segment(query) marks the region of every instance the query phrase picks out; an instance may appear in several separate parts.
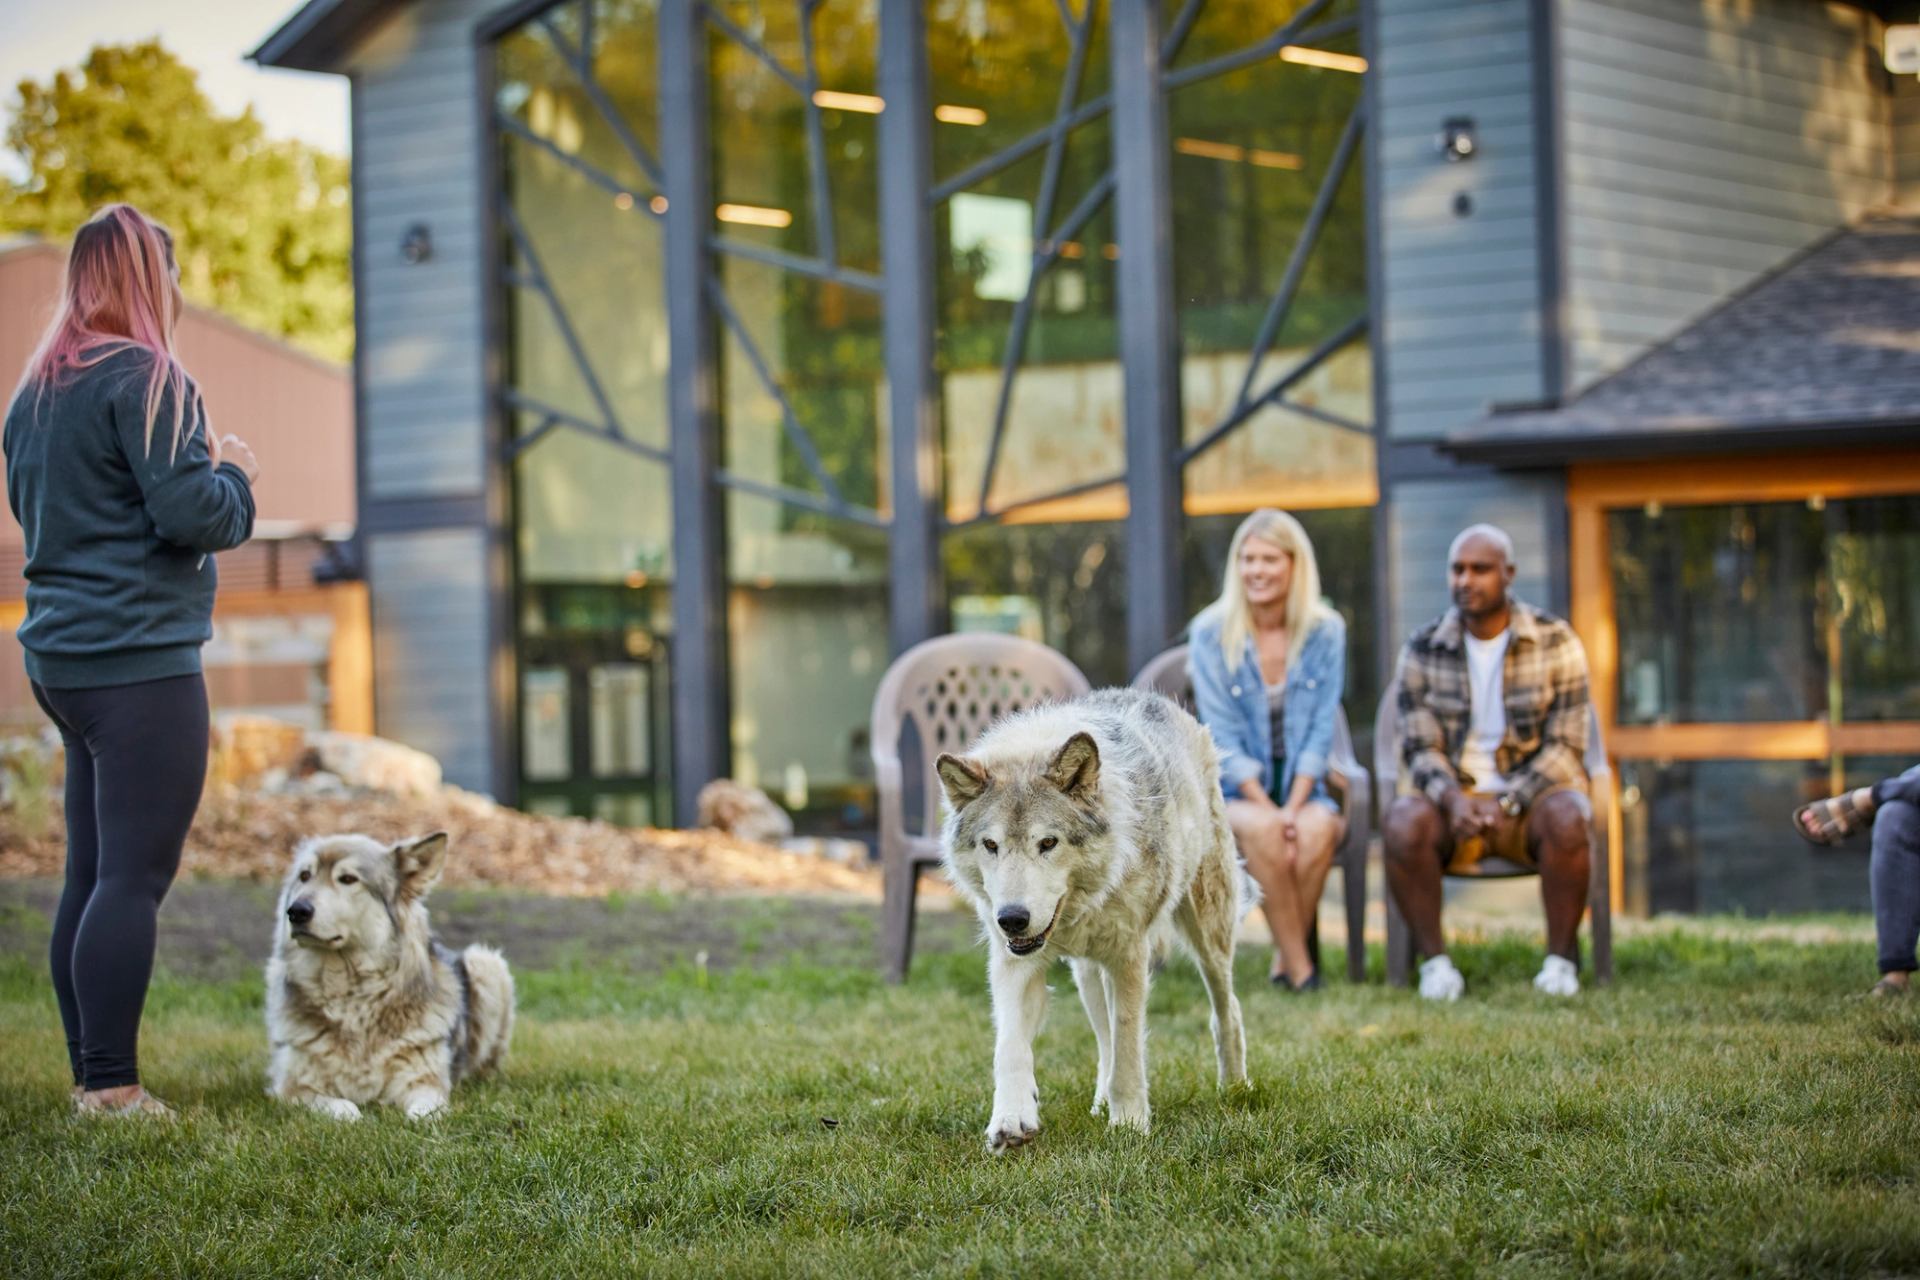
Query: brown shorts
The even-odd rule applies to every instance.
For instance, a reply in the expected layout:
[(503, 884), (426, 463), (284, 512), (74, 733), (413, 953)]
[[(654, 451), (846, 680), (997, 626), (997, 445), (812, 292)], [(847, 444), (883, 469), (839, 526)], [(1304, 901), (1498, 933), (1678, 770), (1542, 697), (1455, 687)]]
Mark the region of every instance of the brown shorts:
[(1441, 847), (1446, 873), (1453, 875), (1474, 875), (1478, 864), (1487, 857), (1498, 857), (1537, 871), (1539, 837), (1531, 821), (1547, 797), (1570, 791), (1586, 803), (1588, 798), (1583, 787), (1562, 784), (1539, 795), (1526, 812), (1515, 818), (1502, 816), (1493, 829), (1483, 835), (1456, 841), (1449, 828), (1444, 834)]

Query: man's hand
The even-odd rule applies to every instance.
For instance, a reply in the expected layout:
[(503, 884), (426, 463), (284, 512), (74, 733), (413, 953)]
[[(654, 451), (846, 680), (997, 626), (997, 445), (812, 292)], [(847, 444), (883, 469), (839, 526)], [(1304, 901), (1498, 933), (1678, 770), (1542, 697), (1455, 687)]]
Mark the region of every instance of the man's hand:
[(1479, 836), (1494, 828), (1502, 817), (1496, 801), (1492, 797), (1472, 794), (1456, 789), (1449, 795), (1446, 806), (1446, 814), (1453, 834), (1458, 841)]

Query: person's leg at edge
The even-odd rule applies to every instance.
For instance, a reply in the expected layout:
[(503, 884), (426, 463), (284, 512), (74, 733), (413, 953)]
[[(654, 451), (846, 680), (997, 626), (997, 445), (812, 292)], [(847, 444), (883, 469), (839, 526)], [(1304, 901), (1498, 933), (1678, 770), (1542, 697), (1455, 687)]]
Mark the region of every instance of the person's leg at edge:
[[(1872, 833), (1870, 883), (1878, 946), (1878, 965), (1882, 978), (1882, 989), (1905, 990), (1916, 967), (1916, 942), (1920, 940), (1920, 804), (1903, 797), (1892, 797), (1881, 804)], [(1902, 776), (1909, 779), (1919, 770)]]
[(113, 1107), (139, 1100), (138, 1030), (153, 966), (158, 909), (178, 869), (183, 847), (204, 783), (207, 762), (208, 708), (203, 678), (194, 675), (106, 689), (53, 691), (49, 701), (84, 738), (94, 760), (99, 857), (97, 882), (79, 921), (73, 948), (73, 982), (82, 1025), (82, 1072), (87, 1092), (83, 1101)]
[(67, 835), (67, 854), (63, 889), (54, 918), (49, 948), (50, 970), (67, 1045), (73, 1084), (77, 1097), (83, 1086), (81, 1055), (82, 1036), (80, 1012), (73, 985), (73, 947), (80, 920), (96, 882), (98, 853), (93, 761), (85, 744), (50, 708), (40, 687), (33, 685), (34, 696), (61, 736), (64, 753), (64, 812)]
[[(1297, 820), (1296, 856), (1293, 867), (1301, 934), (1304, 941), (1314, 925), (1336, 846), (1343, 829), (1343, 820), (1337, 811), (1329, 805), (1316, 800), (1310, 800), (1300, 808)], [(1300, 980), (1311, 975), (1312, 952), (1308, 951), (1309, 970)]]
[(1303, 980), (1312, 968), (1300, 922), (1297, 885), (1289, 866), (1290, 854), (1281, 828), (1279, 808), (1246, 800), (1232, 799), (1227, 802), (1227, 817), (1248, 870), (1262, 891), (1261, 907), (1276, 945), (1271, 977)]
[(1901, 774), (1883, 779), (1867, 789), (1869, 801), (1875, 807), (1897, 800), (1920, 806), (1920, 766), (1916, 766)]
[(1590, 811), (1584, 795), (1570, 789), (1544, 796), (1527, 815), (1527, 837), (1540, 870), (1541, 890), (1546, 919), (1548, 953), (1578, 965), (1578, 930), (1587, 905), (1591, 871), (1591, 830)]
[(1446, 954), (1441, 918), (1444, 861), (1448, 835), (1445, 820), (1439, 809), (1425, 796), (1410, 794), (1397, 798), (1387, 812), (1383, 833), (1388, 887), (1408, 925), (1417, 954), (1426, 959)]

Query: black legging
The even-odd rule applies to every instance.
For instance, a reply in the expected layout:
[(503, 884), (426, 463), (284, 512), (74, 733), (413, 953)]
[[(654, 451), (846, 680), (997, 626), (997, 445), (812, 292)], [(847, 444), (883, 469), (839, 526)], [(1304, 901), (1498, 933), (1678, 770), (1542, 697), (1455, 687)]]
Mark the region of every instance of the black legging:
[(94, 1091), (138, 1083), (136, 1038), (154, 960), (157, 910), (179, 868), (183, 846), (204, 785), (208, 754), (209, 711), (204, 679), (196, 674), (119, 686), (85, 689), (48, 689), (34, 684), (36, 698), (62, 734), (66, 758), (65, 805), (68, 851), (65, 887), (55, 919), (50, 952), (51, 968), (76, 1083)]

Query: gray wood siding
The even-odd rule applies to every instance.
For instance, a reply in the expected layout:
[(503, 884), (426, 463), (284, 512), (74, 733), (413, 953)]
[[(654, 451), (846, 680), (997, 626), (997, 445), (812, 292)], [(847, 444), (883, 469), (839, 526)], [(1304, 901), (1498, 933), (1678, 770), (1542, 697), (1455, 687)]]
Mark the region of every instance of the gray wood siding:
[(1446, 580), (1446, 557), (1453, 538), (1471, 523), (1488, 522), (1503, 528), (1515, 541), (1518, 564), (1514, 592), (1536, 606), (1555, 609), (1555, 574), (1564, 574), (1564, 549), (1549, 549), (1556, 532), (1553, 509), (1564, 501), (1564, 485), (1558, 477), (1489, 473), (1397, 483), (1393, 492), (1389, 553), (1394, 595), (1388, 632), (1395, 651), (1413, 629), (1444, 612), (1450, 604)]
[[(474, 27), (500, 0), (420, 0), (402, 7), (353, 57), (356, 128), (356, 179), (361, 186), (355, 236), (360, 258), (358, 332), (362, 350), (362, 435), (366, 501), (479, 494), (483, 488), (484, 399), (480, 129)], [(432, 234), (433, 256), (422, 264), (407, 264), (398, 252), (402, 237), (414, 223), (424, 223)]]
[(437, 757), (448, 780), (473, 791), (491, 792), (487, 682), (488, 615), (483, 533), (476, 528), (372, 536), (367, 539), (372, 618), (376, 716), (380, 733)]
[(1573, 389), (1584, 387), (1675, 332), (1764, 273), (1888, 196), (1890, 111), (1877, 73), (1877, 25), (1851, 7), (1782, 0), (1724, 4), (1695, 0), (1557, 0), (1561, 31), (1568, 325)]
[[(1531, 30), (1527, 0), (1378, 0), (1376, 45), (1380, 295), (1383, 312), (1374, 334), (1384, 357), (1386, 430), (1396, 439), (1435, 439), (1477, 417), (1493, 402), (1534, 399), (1542, 395)], [(1473, 118), (1480, 153), (1468, 163), (1448, 164), (1433, 147), (1444, 120), (1454, 115)], [(1453, 200), (1463, 191), (1474, 201), (1471, 215), (1456, 215)]]
[(1895, 78), (1891, 117), (1895, 202), (1907, 206), (1920, 206), (1920, 78), (1904, 76)]

